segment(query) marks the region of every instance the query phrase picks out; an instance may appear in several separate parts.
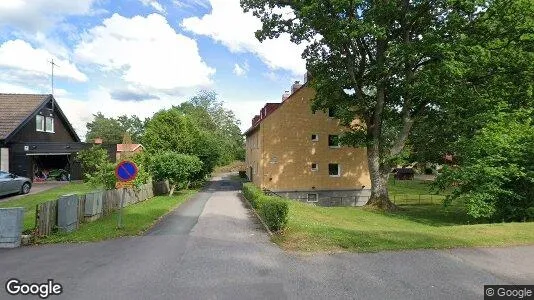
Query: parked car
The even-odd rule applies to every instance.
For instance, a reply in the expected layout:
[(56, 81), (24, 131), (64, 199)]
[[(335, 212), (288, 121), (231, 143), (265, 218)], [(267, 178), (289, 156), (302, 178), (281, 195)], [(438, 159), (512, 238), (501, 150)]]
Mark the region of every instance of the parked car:
[(27, 194), (30, 192), (32, 184), (30, 179), (25, 177), (20, 177), (16, 175), (2, 171), (0, 171), (0, 196), (18, 193), (21, 194)]

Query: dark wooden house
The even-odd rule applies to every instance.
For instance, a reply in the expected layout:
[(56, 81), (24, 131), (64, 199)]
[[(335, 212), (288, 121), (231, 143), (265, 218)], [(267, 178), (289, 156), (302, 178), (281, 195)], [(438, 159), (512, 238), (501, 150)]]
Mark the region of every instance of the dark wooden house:
[(87, 147), (80, 139), (52, 95), (18, 94), (0, 94), (0, 169), (6, 171), (33, 179), (42, 178), (42, 174), (52, 171), (65, 170), (70, 180), (80, 180), (82, 176), (80, 163), (75, 159), (77, 152)]

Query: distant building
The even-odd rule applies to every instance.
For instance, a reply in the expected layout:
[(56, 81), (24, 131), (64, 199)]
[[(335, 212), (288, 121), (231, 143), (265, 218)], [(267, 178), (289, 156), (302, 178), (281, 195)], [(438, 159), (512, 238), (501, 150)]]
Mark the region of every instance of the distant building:
[(332, 114), (319, 111), (312, 113), (311, 102), (315, 93), (313, 89), (297, 82), (293, 85), (291, 93), (285, 92), (281, 103), (267, 103), (252, 120), (251, 127), (245, 132), (246, 140), (246, 154), (247, 176), (256, 185), (280, 195), (306, 202), (318, 203), (319, 205), (332, 206), (343, 205), (352, 206), (365, 204), (370, 196), (370, 179), (367, 162), (366, 149), (340, 146), (338, 139), (344, 128)]
[(116, 147), (117, 147), (116, 154), (116, 160), (119, 161), (125, 159), (127, 159), (131, 157), (137, 153), (143, 152), (145, 149), (143, 148), (145, 147), (140, 144), (117, 144)]

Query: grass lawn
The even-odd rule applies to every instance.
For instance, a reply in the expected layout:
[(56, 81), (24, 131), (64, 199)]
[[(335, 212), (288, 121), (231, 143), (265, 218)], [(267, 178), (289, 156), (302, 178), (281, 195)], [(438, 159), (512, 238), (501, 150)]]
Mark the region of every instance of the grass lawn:
[(38, 204), (57, 199), (63, 195), (75, 193), (76, 194), (83, 194), (91, 191), (95, 189), (84, 183), (68, 183), (61, 186), (39, 193), (15, 198), (17, 199), (8, 200), (0, 202), (0, 208), (17, 207), (25, 207), (24, 224), (24, 230), (29, 230), (35, 228), (35, 213), (36, 205)]
[[(368, 208), (352, 207), (318, 207), (290, 200), (290, 209), (288, 226), (284, 232), (275, 236), (273, 240), (283, 248), (288, 250), (309, 252), (324, 251), (341, 251), (372, 252), (384, 250), (394, 250), (428, 248), (443, 248), (485, 246), (502, 246), (528, 244), (534, 244), (534, 222), (526, 223), (516, 223), (476, 224), (466, 215), (462, 205), (453, 205), (445, 207), (439, 204), (429, 205), (400, 204), (401, 210), (393, 213), (386, 213)], [(401, 182), (397, 181), (395, 186), (390, 185), (390, 191), (393, 195), (406, 194), (416, 195), (421, 192), (428, 194), (428, 183), (409, 181)]]
[(36, 243), (50, 243), (83, 242), (98, 241), (125, 236), (134, 236), (144, 232), (148, 229), (163, 216), (198, 192), (195, 190), (178, 191), (172, 196), (160, 196), (135, 204), (129, 206), (123, 209), (123, 228), (117, 229), (117, 212), (90, 223), (83, 223), (77, 231), (68, 234), (64, 233), (56, 233), (46, 237), (38, 239)]

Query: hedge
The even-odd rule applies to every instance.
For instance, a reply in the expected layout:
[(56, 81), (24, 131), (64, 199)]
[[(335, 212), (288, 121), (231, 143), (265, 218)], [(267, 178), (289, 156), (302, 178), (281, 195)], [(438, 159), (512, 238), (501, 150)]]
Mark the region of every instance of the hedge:
[(271, 231), (279, 231), (285, 228), (287, 224), (289, 211), (289, 206), (287, 200), (277, 197), (265, 195), (258, 187), (251, 183), (245, 183), (243, 186), (243, 194), (249, 201), (253, 207), (255, 209)]

